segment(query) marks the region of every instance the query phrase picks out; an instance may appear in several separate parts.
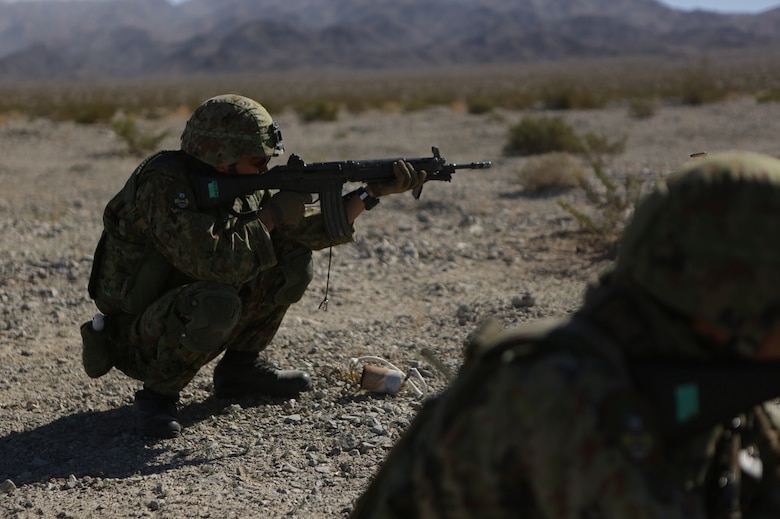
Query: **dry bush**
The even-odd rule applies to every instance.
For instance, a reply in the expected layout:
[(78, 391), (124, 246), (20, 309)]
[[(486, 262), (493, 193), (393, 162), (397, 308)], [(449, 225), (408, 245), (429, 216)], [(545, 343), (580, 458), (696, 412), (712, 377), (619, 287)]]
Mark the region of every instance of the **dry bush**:
[(584, 232), (585, 242), (595, 250), (609, 257), (614, 257), (618, 240), (646, 189), (647, 183), (642, 177), (626, 174), (619, 182), (610, 176), (605, 167), (608, 159), (625, 151), (626, 140), (625, 136), (612, 141), (602, 135), (588, 132), (581, 139), (583, 149), (582, 153), (590, 163), (594, 179), (590, 181), (585, 173), (577, 175), (575, 179), (585, 197), (588, 207), (580, 210), (565, 200), (557, 203), (575, 218)]
[(548, 84), (541, 88), (540, 96), (543, 106), (548, 109), (553, 110), (590, 109), (602, 108), (606, 104), (608, 95), (603, 91), (598, 93), (577, 83), (566, 81), (556, 81)]
[(625, 150), (627, 139), (625, 135), (613, 141), (609, 140), (606, 136), (592, 132), (586, 132), (581, 138), (583, 150), (583, 154), (588, 157), (591, 163), (603, 163), (607, 157), (622, 154)]
[(296, 107), (296, 111), (303, 122), (325, 121), (330, 122), (338, 120), (339, 106), (334, 102), (322, 99), (306, 101), (301, 103)]
[(468, 113), (476, 115), (484, 114), (489, 113), (495, 110), (496, 106), (496, 102), (489, 98), (474, 98), (467, 101), (467, 107)]
[(696, 106), (708, 103), (712, 103), (723, 99), (729, 95), (730, 91), (726, 84), (713, 69), (709, 61), (705, 59), (695, 66), (681, 74), (679, 85), (679, 95), (682, 102), (687, 105)]
[(115, 104), (99, 101), (90, 101), (90, 102), (62, 105), (50, 115), (52, 119), (58, 121), (65, 121), (70, 120), (80, 124), (97, 124), (110, 122), (118, 108)]
[(759, 93), (756, 97), (757, 103), (776, 103), (780, 102), (780, 88), (773, 88)]
[(561, 117), (533, 116), (525, 116), (516, 124), (509, 128), (508, 138), (503, 150), (506, 155), (536, 155), (554, 152), (581, 153), (584, 149), (582, 141), (572, 128)]
[(586, 174), (585, 170), (577, 159), (568, 153), (560, 152), (553, 152), (529, 158), (525, 164), (519, 172), (519, 179), (523, 186), (525, 191), (533, 194), (564, 191), (576, 187), (579, 183), (578, 179)]
[(648, 191), (651, 183), (646, 179), (637, 175), (627, 174), (620, 180), (615, 180), (608, 174), (602, 161), (596, 160), (591, 163), (593, 176), (591, 181), (585, 174), (577, 178), (579, 186), (584, 194), (588, 207), (578, 208), (564, 200), (558, 201), (559, 206), (574, 217), (582, 229), (585, 245), (613, 259), (617, 251), (618, 240), (644, 194)]
[(169, 131), (165, 130), (152, 134), (143, 132), (139, 127), (135, 119), (125, 116), (121, 116), (114, 118), (111, 122), (111, 126), (116, 135), (126, 144), (129, 153), (137, 155), (146, 155), (158, 149), (161, 142), (169, 135)]
[(629, 100), (628, 109), (629, 116), (635, 119), (647, 119), (651, 118), (656, 114), (658, 107), (658, 103), (656, 99), (652, 98), (636, 98)]

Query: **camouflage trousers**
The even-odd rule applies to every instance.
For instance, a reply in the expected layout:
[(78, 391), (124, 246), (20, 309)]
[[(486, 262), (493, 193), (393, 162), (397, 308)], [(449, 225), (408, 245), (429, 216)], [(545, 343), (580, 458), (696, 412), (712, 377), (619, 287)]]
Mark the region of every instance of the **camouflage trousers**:
[(177, 395), (194, 377), (201, 368), (227, 349), (242, 351), (263, 351), (276, 334), (289, 305), (274, 303), (274, 294), (285, 280), (272, 271), (238, 290), (221, 283), (200, 281), (177, 287), (164, 294), (138, 316), (120, 316), (112, 320), (115, 366), (130, 377), (144, 382), (144, 387), (165, 395)]

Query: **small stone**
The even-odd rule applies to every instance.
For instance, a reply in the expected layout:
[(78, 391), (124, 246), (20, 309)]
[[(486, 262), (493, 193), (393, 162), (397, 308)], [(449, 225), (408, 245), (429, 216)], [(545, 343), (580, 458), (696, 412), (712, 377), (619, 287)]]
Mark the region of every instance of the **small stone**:
[(535, 306), (535, 298), (529, 293), (523, 293), (525, 294), (512, 296), (511, 301), (512, 305), (516, 308), (524, 308), (531, 307)]
[(0, 484), (0, 494), (9, 494), (16, 490), (17, 487), (13, 481), (9, 479), (7, 479), (1, 483)]

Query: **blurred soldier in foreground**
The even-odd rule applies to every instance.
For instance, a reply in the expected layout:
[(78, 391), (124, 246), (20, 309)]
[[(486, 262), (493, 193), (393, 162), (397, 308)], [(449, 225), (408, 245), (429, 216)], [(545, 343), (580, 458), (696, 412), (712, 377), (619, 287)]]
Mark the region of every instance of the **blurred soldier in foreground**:
[[(214, 395), (229, 398), (251, 395), (291, 397), (312, 388), (309, 375), (303, 371), (278, 369), (258, 355), (273, 339), (289, 306), (300, 299), (312, 278), (312, 251), (352, 241), (354, 233), (334, 239), (328, 238), (321, 213), (306, 214), (305, 207), (312, 195), (292, 192), (255, 191), (208, 210), (198, 206), (193, 188), (193, 175), (263, 175), (270, 160), (284, 151), (280, 129), (263, 106), (251, 99), (236, 95), (221, 95), (206, 101), (193, 112), (181, 137), (181, 150), (160, 152), (142, 161), (120, 192), (108, 204), (104, 213), (104, 231), (95, 254), (89, 291), (102, 314), (82, 326), (84, 368), (91, 377), (100, 377), (115, 366), (127, 375), (143, 382), (143, 389), (136, 393), (133, 411), (136, 428), (141, 435), (176, 438), (181, 432), (176, 405), (180, 392), (203, 366), (225, 351), (214, 371)], [(376, 197), (416, 189), (426, 177), (400, 160), (393, 164), (394, 181), (367, 184), (342, 199), (349, 227), (363, 210), (378, 204)]]
[(766, 403), (780, 393), (780, 169), (780, 160), (752, 153), (729, 152), (692, 160), (640, 204), (622, 239), (615, 264), (587, 292), (582, 306), (571, 318), (553, 323), (534, 323), (503, 332), (484, 325), (467, 349), (467, 358), (460, 373), (445, 393), (422, 409), (356, 505), (352, 518), (492, 518), (575, 519), (780, 518), (779, 455), (775, 404)]

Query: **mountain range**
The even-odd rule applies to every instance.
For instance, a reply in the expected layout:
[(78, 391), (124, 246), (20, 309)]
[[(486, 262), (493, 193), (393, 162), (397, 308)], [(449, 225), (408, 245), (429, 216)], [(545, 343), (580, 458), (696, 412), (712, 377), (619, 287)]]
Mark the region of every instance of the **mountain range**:
[(575, 58), (610, 57), (642, 55), (666, 57), (757, 48), (780, 50), (780, 7), (757, 15), (728, 15), (705, 11), (679, 11), (654, 0), (190, 0), (174, 6), (166, 0), (40, 0), (14, 3), (0, 0), (0, 82), (248, 73), (258, 71), (338, 69), (387, 69), (488, 64), (507, 64)]

